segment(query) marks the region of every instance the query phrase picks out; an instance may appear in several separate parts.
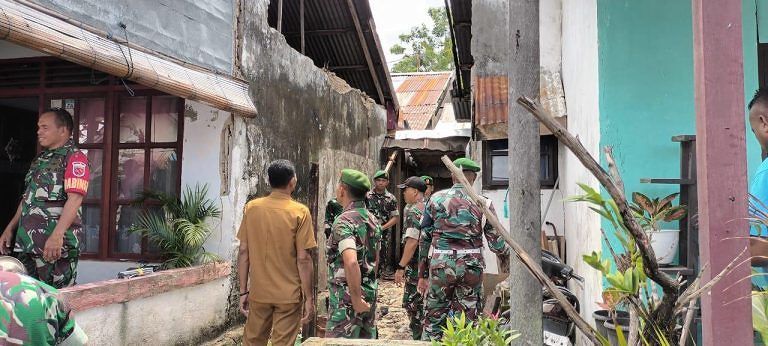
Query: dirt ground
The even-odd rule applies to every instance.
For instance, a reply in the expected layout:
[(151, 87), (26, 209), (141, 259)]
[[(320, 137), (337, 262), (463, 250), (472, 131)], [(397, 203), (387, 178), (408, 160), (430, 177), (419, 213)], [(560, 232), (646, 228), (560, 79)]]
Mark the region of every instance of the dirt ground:
[[(398, 287), (394, 282), (381, 280), (379, 288), (379, 294), (377, 300), (377, 324), (380, 340), (411, 340), (408, 317), (405, 311), (402, 307), (402, 301), (403, 287)], [(205, 346), (229, 346), (242, 345), (242, 338), (243, 326), (239, 325), (230, 329), (216, 339), (202, 345)]]
[[(409, 323), (407, 314), (402, 305), (403, 287), (398, 287), (394, 282), (381, 280), (379, 288), (379, 295), (377, 301), (377, 307), (378, 313), (377, 324), (379, 335), (379, 339), (388, 340), (411, 340), (411, 334), (408, 325)], [(382, 316), (383, 311), (388, 311), (388, 312)]]

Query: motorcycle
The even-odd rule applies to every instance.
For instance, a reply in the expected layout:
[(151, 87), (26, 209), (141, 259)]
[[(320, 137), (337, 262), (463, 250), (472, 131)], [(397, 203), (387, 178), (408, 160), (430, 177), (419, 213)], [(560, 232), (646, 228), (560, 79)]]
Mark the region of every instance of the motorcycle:
[[(567, 346), (575, 344), (576, 330), (575, 324), (568, 316), (552, 293), (543, 287), (542, 292), (543, 330), (543, 344), (547, 346)], [(558, 289), (578, 313), (580, 309), (579, 299), (567, 288), (567, 283), (572, 279), (583, 282), (583, 278), (575, 273), (572, 267), (564, 263), (554, 254), (546, 250), (542, 250), (541, 266), (544, 273), (554, 282)], [(502, 320), (502, 325), (507, 325), (514, 330), (514, 326), (509, 325), (511, 310), (508, 305), (509, 299), (501, 296), (496, 298), (492, 311)]]

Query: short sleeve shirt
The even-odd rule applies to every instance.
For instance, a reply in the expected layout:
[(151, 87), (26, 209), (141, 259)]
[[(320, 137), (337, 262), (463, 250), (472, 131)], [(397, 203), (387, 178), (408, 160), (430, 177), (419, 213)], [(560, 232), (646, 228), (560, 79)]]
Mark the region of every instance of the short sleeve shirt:
[(56, 298), (58, 292), (55, 288), (24, 275), (4, 271), (0, 271), (0, 344), (49, 345), (84, 345), (87, 341), (87, 336), (77, 325), (71, 314), (67, 305)]
[[(768, 159), (762, 162), (753, 178), (750, 187), (750, 193), (765, 205), (768, 205)], [(760, 287), (768, 287), (768, 276), (764, 275), (757, 275), (752, 278), (753, 285)], [(768, 237), (768, 229), (759, 227), (752, 225), (750, 231), (750, 236), (757, 236)], [(768, 268), (753, 267), (760, 274), (768, 272)], [(764, 212), (768, 212), (768, 210), (763, 210)]]
[(307, 207), (291, 199), (290, 195), (274, 192), (268, 196), (250, 201), (246, 207), (237, 237), (248, 249), (249, 258), (250, 300), (257, 303), (291, 304), (301, 302), (301, 283), (297, 263), (297, 249), (307, 250), (317, 247), (312, 218)]
[[(82, 152), (76, 149), (71, 141), (56, 149), (47, 149), (40, 153), (33, 162), (25, 178), (25, 190), (22, 200), (22, 212), (16, 239), (14, 251), (42, 255), (42, 251), (48, 238), (55, 228), (70, 194), (87, 195), (90, 173), (87, 156)], [(77, 257), (79, 253), (79, 239), (82, 227), (81, 218), (81, 211), (78, 207), (77, 216), (65, 233), (63, 246), (62, 257)]]
[(366, 204), (368, 208), (378, 220), (382, 224), (384, 224), (394, 217), (399, 216), (399, 212), (396, 197), (388, 191), (386, 191), (382, 194), (373, 191), (369, 191), (366, 196)]
[(346, 207), (343, 213), (337, 217), (333, 225), (331, 235), (327, 243), (328, 284), (337, 286), (344, 290), (348, 289), (342, 254), (349, 249), (355, 249), (361, 275), (361, 287), (366, 301), (373, 301), (377, 287), (377, 282), (375, 273), (376, 255), (381, 246), (381, 228), (376, 219), (366, 208), (364, 202), (358, 201)]

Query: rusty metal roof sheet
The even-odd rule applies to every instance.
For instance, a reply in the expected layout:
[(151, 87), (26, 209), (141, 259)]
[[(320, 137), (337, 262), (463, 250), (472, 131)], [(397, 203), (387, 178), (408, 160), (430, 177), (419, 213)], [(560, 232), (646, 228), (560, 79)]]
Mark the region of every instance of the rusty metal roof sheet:
[[(508, 91), (508, 78), (504, 75), (494, 75), (490, 76), (474, 76), (473, 82), (475, 115), (473, 121), (479, 135), (480, 139), (487, 140), (507, 138), (507, 134), (509, 107), (508, 102), (509, 98)], [(567, 127), (567, 116), (554, 117), (558, 122)], [(540, 125), (540, 135), (552, 134), (546, 127)]]
[(452, 72), (435, 72), (427, 73), (397, 74), (393, 75), (394, 83), (397, 84), (396, 93), (400, 106), (400, 110), (399, 127), (403, 128), (405, 123), (408, 122), (408, 128), (414, 130), (422, 130), (426, 129), (430, 126), (430, 122), (436, 114), (446, 95), (452, 76)]

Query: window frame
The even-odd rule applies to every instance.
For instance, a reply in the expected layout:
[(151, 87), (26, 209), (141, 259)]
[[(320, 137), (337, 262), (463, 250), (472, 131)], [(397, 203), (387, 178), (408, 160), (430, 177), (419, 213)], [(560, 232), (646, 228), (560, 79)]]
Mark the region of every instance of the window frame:
[[(136, 96), (148, 96), (146, 122), (151, 122), (151, 96), (175, 96), (144, 86), (127, 81), (123, 82), (119, 77), (111, 76), (101, 77), (99, 71), (91, 72), (91, 82), (93, 82), (93, 72), (99, 77), (98, 85), (93, 85), (86, 81), (78, 80), (57, 79), (55, 83), (66, 83), (67, 86), (47, 86), (54, 81), (49, 80), (46, 69), (47, 65), (61, 66), (66, 61), (53, 57), (33, 57), (31, 58), (7, 59), (0, 60), (0, 64), (15, 64), (20, 63), (39, 64), (38, 76), (29, 76), (29, 87), (13, 88), (0, 88), (0, 98), (31, 97), (38, 97), (38, 114), (49, 108), (52, 99), (76, 99), (100, 97), (105, 99), (104, 137), (102, 143), (79, 143), (79, 102), (76, 102), (73, 118), (75, 126), (75, 141), (80, 150), (96, 149), (103, 150), (102, 163), (102, 192), (100, 205), (91, 198), (83, 203), (101, 207), (99, 219), (100, 228), (98, 253), (81, 253), (80, 258), (92, 260), (159, 260), (161, 255), (147, 252), (146, 238), (142, 239), (142, 254), (125, 254), (112, 251), (113, 240), (117, 235), (115, 215), (112, 211), (112, 201), (117, 185), (117, 158), (119, 127), (119, 97), (130, 96), (125, 86), (130, 87)], [(151, 155), (151, 148), (172, 148), (177, 150), (177, 168), (178, 174), (175, 182), (177, 195), (181, 194), (181, 185), (184, 133), (184, 113), (186, 100), (178, 96), (178, 125), (176, 142), (155, 143), (151, 143), (151, 123), (146, 127), (149, 140), (145, 155), (145, 174), (149, 167), (147, 155)], [(81, 237), (87, 236), (84, 229)], [(157, 204), (148, 201), (146, 205)], [(38, 144), (37, 153), (41, 150)], [(79, 66), (87, 71), (87, 67)], [(59, 78), (67, 76), (63, 73)], [(172, 143), (176, 146), (169, 146)]]
[[(493, 157), (498, 156), (504, 156), (508, 155), (508, 139), (500, 139), (496, 140), (482, 140), (483, 162), (483, 187), (486, 189), (507, 189), (509, 186), (509, 179), (493, 179), (492, 175), (493, 169)], [(558, 140), (552, 135), (542, 135), (540, 138), (540, 157), (539, 164), (540, 166), (542, 156), (547, 155), (547, 165), (552, 173), (551, 176), (545, 179), (540, 178), (540, 189), (553, 189), (559, 175), (558, 164)], [(505, 149), (492, 149), (493, 143), (506, 143)], [(541, 175), (541, 168), (538, 173)]]

